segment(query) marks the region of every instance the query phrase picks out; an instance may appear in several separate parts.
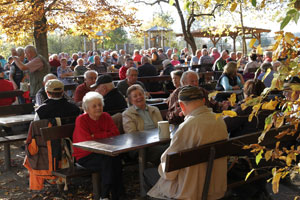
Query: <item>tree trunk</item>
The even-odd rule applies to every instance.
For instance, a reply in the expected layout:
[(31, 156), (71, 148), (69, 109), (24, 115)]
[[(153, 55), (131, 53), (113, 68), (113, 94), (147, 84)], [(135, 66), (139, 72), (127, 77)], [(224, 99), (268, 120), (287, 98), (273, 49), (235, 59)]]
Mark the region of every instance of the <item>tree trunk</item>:
[(184, 38), (185, 41), (191, 46), (193, 54), (195, 55), (195, 53), (197, 49), (197, 48), (193, 35), (191, 33), (190, 26), (186, 27), (186, 25), (183, 14), (179, 5), (179, 1), (177, 0), (175, 0), (175, 6), (178, 12), (180, 18), (182, 30)]
[(48, 59), (48, 52), (47, 35), (47, 20), (45, 16), (43, 16), (41, 20), (37, 21), (35, 21), (34, 26), (34, 34), (35, 44), (38, 54), (42, 55), (47, 61)]

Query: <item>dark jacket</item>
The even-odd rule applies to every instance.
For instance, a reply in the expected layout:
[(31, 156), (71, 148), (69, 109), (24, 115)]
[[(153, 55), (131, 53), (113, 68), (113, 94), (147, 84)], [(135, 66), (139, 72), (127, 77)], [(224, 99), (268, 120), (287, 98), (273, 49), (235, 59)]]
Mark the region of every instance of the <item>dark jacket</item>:
[(48, 119), (58, 117), (63, 117), (78, 116), (80, 113), (80, 109), (74, 104), (68, 102), (67, 99), (63, 98), (62, 98), (58, 100), (50, 99), (48, 99), (43, 102), (45, 103), (41, 105), (36, 111), (40, 119)]
[(104, 106), (103, 111), (106, 112), (118, 110), (125, 110), (127, 108), (127, 104), (125, 99), (122, 94), (121, 94), (117, 88), (114, 88), (104, 96)]
[(225, 90), (221, 83), (221, 81), (223, 77), (227, 77), (229, 81), (229, 84), (232, 86), (234, 86), (238, 84), (237, 81), (237, 76), (236, 76), (233, 78), (229, 77), (227, 74), (223, 73), (218, 80), (216, 88), (216, 90), (223, 91)]

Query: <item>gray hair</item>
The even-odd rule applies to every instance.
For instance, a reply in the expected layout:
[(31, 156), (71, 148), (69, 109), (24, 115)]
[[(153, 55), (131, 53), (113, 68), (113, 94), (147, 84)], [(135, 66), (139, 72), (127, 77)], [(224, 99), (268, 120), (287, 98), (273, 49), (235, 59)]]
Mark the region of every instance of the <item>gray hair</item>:
[(82, 103), (82, 107), (84, 111), (87, 111), (88, 107), (88, 105), (90, 102), (91, 101), (96, 99), (100, 100), (101, 103), (104, 108), (104, 100), (102, 95), (97, 92), (92, 91), (87, 93), (86, 93), (84, 97), (83, 98)]
[(180, 80), (180, 83), (183, 87), (184, 84), (182, 83), (186, 82), (187, 77), (189, 74), (193, 74), (197, 76), (197, 77), (199, 81), (199, 77), (198, 73), (197, 73), (194, 71), (187, 71), (183, 73)]
[(271, 58), (272, 58), (272, 51), (265, 51), (264, 54), (266, 57)]
[(31, 45), (27, 45), (25, 48), (25, 51), (27, 51), (37, 54), (36, 48), (35, 47)]
[(43, 82), (46, 83), (50, 78), (57, 79), (57, 76), (51, 73), (48, 74), (43, 77)]
[(25, 55), (24, 48), (20, 47), (19, 46), (16, 50), (19, 57), (22, 56), (24, 56)]
[(91, 73), (95, 73), (98, 77), (98, 72), (94, 70), (89, 70), (85, 72), (84, 75), (84, 79), (86, 79), (88, 74)]
[(143, 64), (148, 63), (150, 62), (148, 57), (147, 56), (143, 56), (141, 60), (142, 65)]
[(139, 72), (138, 71), (136, 68), (132, 67), (130, 67), (126, 72), (126, 76), (127, 76), (133, 71)]

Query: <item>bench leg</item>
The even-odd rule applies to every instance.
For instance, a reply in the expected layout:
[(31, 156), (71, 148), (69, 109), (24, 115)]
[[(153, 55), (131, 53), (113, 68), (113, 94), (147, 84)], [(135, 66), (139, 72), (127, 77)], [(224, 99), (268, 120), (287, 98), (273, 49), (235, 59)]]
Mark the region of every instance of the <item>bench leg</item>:
[(11, 166), (11, 162), (10, 149), (10, 145), (9, 143), (5, 143), (4, 146), (4, 150), (5, 166), (5, 170), (10, 170)]
[(95, 173), (97, 172), (93, 173), (92, 174), (92, 182), (93, 188), (94, 200), (99, 200), (100, 198), (100, 188), (101, 184), (100, 177), (100, 173)]
[(215, 155), (216, 152), (215, 147), (211, 147), (210, 149), (209, 160), (208, 158), (207, 168), (206, 172), (205, 181), (202, 194), (202, 200), (207, 200), (208, 196), (208, 193), (210, 182), (212, 171)]
[(146, 195), (146, 193), (143, 186), (144, 180), (144, 178), (143, 173), (145, 168), (146, 158), (145, 149), (143, 148), (139, 150), (139, 171), (140, 187), (140, 195), (141, 197), (145, 197)]

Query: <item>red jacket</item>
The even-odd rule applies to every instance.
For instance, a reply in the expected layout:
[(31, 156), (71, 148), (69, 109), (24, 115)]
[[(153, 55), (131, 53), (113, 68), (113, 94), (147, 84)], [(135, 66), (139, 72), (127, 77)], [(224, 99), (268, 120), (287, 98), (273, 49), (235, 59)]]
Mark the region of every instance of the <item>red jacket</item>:
[[(114, 136), (119, 135), (119, 131), (117, 127), (114, 123), (111, 117), (108, 113), (104, 112), (103, 112), (99, 119), (96, 121), (91, 119), (87, 113), (81, 115), (77, 117), (73, 134), (73, 143), (75, 143), (92, 140), (106, 138)], [(73, 156), (78, 160), (83, 157), (87, 156), (92, 153), (91, 152), (83, 150), (79, 148), (73, 147)]]
[[(4, 79), (0, 79), (0, 90), (1, 92), (6, 91), (12, 91), (14, 90), (12, 82)], [(16, 98), (14, 97), (12, 98), (8, 98), (0, 99), (0, 106), (5, 106), (10, 105), (14, 102)]]
[(126, 73), (128, 69), (127, 67), (123, 66), (122, 66), (119, 71), (119, 76), (120, 80), (124, 80), (126, 77)]

